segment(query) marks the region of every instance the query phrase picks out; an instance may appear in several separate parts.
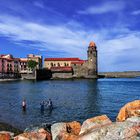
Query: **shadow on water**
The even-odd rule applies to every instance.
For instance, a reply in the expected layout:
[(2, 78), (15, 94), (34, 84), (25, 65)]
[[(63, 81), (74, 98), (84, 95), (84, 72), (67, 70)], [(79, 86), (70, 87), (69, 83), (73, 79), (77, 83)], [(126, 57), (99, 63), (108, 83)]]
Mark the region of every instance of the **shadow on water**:
[(96, 116), (101, 114), (100, 111), (100, 104), (101, 98), (100, 91), (98, 85), (98, 83), (99, 85), (98, 80), (88, 80), (87, 83), (87, 102), (86, 104), (87, 108), (87, 112), (88, 116), (86, 117), (91, 117)]

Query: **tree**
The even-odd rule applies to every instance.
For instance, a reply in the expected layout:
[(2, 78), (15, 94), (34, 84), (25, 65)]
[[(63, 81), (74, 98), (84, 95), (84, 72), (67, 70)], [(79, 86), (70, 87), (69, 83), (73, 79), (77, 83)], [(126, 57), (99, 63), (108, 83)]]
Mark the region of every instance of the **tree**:
[(29, 69), (34, 70), (38, 63), (37, 62), (33, 60), (29, 60), (27, 64)]

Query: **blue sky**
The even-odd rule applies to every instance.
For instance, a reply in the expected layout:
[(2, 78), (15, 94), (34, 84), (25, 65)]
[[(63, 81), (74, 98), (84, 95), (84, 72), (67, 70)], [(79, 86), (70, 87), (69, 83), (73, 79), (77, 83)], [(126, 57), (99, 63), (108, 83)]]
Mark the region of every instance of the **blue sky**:
[(30, 53), (40, 54), (44, 57), (78, 57), (82, 59), (86, 59), (87, 55), (86, 53), (89, 42), (93, 40), (96, 44), (98, 49), (98, 63), (99, 71), (117, 71), (140, 70), (140, 3), (139, 5), (140, 0), (72, 0), (0, 0), (0, 54), (5, 54), (10, 53), (17, 57), (24, 57)]

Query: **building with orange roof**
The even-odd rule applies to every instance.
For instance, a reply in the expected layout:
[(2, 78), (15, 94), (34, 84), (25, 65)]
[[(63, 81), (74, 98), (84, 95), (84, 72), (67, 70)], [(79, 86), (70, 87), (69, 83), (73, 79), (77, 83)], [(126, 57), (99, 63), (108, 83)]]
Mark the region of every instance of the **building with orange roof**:
[(0, 57), (0, 78), (13, 77), (14, 79), (14, 75), (18, 75), (18, 76), (22, 74), (32, 73), (32, 72), (28, 67), (28, 61), (31, 60), (36, 61), (37, 63), (36, 69), (41, 69), (42, 67), (42, 56), (38, 55), (35, 55), (31, 54), (27, 55), (27, 58), (15, 58), (10, 54), (1, 54)]
[(20, 58), (20, 73), (24, 74), (28, 73), (32, 73), (32, 69), (31, 71), (28, 67), (28, 61), (32, 60), (38, 63), (37, 64), (37, 65), (35, 69), (42, 69), (42, 56), (40, 55), (28, 54), (26, 58)]
[(48, 69), (52, 71), (52, 77), (55, 78), (70, 78), (75, 77), (80, 78), (78, 77), (91, 78), (97, 78), (97, 50), (96, 45), (92, 40), (89, 44), (87, 52), (87, 60), (83, 60), (79, 58), (45, 58), (44, 61), (44, 68)]
[(12, 78), (13, 76), (13, 79), (16, 74), (16, 77), (19, 73), (19, 58), (15, 58), (10, 54), (5, 54), (7, 55), (2, 54), (1, 56), (0, 54), (0, 77), (11, 77)]

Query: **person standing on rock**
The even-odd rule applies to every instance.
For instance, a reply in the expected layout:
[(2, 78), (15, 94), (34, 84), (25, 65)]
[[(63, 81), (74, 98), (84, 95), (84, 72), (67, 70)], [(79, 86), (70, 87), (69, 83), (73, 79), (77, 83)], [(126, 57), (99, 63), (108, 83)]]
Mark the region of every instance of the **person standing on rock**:
[(22, 107), (23, 111), (26, 111), (26, 102), (25, 98), (22, 102)]

